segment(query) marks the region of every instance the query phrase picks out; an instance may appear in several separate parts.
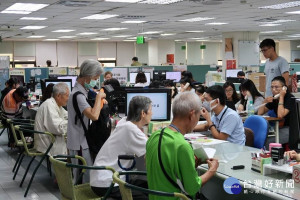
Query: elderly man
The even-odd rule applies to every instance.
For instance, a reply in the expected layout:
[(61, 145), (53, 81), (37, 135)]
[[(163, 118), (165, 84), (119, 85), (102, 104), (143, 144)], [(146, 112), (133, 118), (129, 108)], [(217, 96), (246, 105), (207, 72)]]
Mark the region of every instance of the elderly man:
[[(201, 103), (198, 96), (192, 92), (183, 92), (176, 96), (172, 104), (173, 119), (169, 127), (159, 130), (151, 135), (146, 145), (146, 161), (148, 185), (149, 189), (158, 190), (168, 192), (179, 192), (184, 191), (194, 198), (201, 187), (203, 185), (214, 175), (219, 165), (217, 159), (212, 159), (206, 160), (209, 167), (208, 171), (199, 177), (195, 167), (197, 167), (200, 162), (195, 159), (193, 150), (190, 144), (183, 138), (186, 133), (192, 132), (200, 117)], [(168, 197), (159, 197), (150, 195), (151, 200), (157, 199), (162, 200), (168, 200), (172, 198)]]
[[(67, 131), (68, 115), (67, 111), (61, 106), (66, 106), (69, 96), (70, 92), (67, 83), (59, 83), (54, 85), (52, 97), (46, 100), (39, 108), (36, 115), (35, 120), (35, 130), (45, 132), (43, 131), (47, 131), (54, 134), (56, 140), (49, 154), (52, 155), (63, 154), (67, 154), (67, 150), (66, 143), (64, 137), (64, 133), (65, 135)], [(45, 152), (49, 146), (51, 141), (48, 135), (35, 134), (35, 139), (34, 137), (35, 145), (36, 149), (41, 152)]]
[[(213, 86), (209, 87), (204, 95), (203, 107), (204, 107), (201, 111), (201, 115), (206, 119), (207, 123), (203, 124), (197, 125), (194, 130), (197, 131), (205, 131), (209, 130), (214, 138), (222, 140), (226, 140), (236, 144), (245, 145), (245, 137), (243, 124), (242, 120), (237, 113), (237, 112), (226, 106), (226, 97), (224, 89), (218, 85)], [(214, 114), (211, 118), (210, 112), (214, 111)]]

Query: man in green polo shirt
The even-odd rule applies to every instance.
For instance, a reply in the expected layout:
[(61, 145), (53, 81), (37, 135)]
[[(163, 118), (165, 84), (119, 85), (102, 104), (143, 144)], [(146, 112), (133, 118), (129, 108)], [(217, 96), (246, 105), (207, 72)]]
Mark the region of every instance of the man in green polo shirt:
[[(170, 192), (178, 192), (185, 191), (190, 196), (195, 197), (196, 193), (200, 190), (201, 186), (207, 182), (215, 173), (219, 165), (216, 159), (205, 160), (208, 164), (209, 168), (206, 173), (199, 177), (195, 168), (202, 162), (196, 159), (195, 158), (192, 147), (184, 138), (184, 134), (192, 132), (200, 117), (201, 103), (198, 96), (192, 92), (183, 92), (175, 97), (172, 107), (173, 117), (172, 123), (162, 131), (160, 130), (152, 134), (146, 145), (146, 161), (148, 185), (149, 189)], [(172, 198), (159, 196), (149, 195), (150, 200), (169, 200)]]

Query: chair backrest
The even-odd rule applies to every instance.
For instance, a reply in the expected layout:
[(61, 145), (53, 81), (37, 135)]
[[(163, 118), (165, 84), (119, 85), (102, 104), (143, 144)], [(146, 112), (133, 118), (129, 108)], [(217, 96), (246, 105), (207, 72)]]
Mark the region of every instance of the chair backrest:
[(10, 129), (12, 133), (12, 135), (17, 146), (19, 146), (22, 141), (21, 138), (19, 141), (16, 130), (15, 129), (15, 125), (20, 125), (27, 126), (29, 129), (29, 126), (34, 126), (34, 121), (25, 119), (6, 119), (6, 120), (10, 127)]
[(55, 142), (55, 138), (53, 134), (49, 132), (42, 132), (29, 129), (29, 126), (23, 125), (18, 125), (14, 126), (15, 130), (19, 132), (21, 137), (25, 151), (29, 156), (32, 156), (32, 154), (29, 150), (28, 145), (23, 133), (25, 130), (27, 133), (38, 134), (44, 134), (50, 136), (50, 144), (47, 149), (46, 152), (41, 152), (41, 156), (43, 154), (48, 154), (52, 147), (54, 142)]
[(256, 148), (263, 148), (264, 146), (268, 131), (268, 123), (262, 116), (254, 115), (246, 119), (246, 120), (244, 123), (244, 127), (249, 128), (253, 131), (254, 135), (254, 141), (253, 146)]
[(59, 160), (56, 159), (51, 156), (50, 157), (50, 161), (52, 164), (55, 174), (60, 191), (61, 194), (64, 199), (75, 199), (74, 194), (74, 187), (72, 179), (72, 168), (67, 167), (66, 165), (67, 163), (63, 161)]
[(244, 127), (246, 139), (245, 146), (253, 147), (254, 139), (254, 135), (253, 131), (249, 128)]
[(120, 191), (122, 196), (122, 200), (133, 200), (132, 194), (131, 190), (136, 190), (145, 193), (153, 195), (161, 196), (174, 197), (180, 198), (183, 200), (189, 200), (189, 198), (185, 195), (181, 193), (170, 193), (166, 192), (158, 191), (147, 189), (130, 184), (122, 180), (119, 176), (122, 175), (126, 175), (130, 174), (131, 175), (135, 174), (142, 175), (146, 175), (146, 172), (132, 171), (126, 171), (124, 172), (114, 172), (113, 176), (113, 180), (114, 182), (119, 184)]

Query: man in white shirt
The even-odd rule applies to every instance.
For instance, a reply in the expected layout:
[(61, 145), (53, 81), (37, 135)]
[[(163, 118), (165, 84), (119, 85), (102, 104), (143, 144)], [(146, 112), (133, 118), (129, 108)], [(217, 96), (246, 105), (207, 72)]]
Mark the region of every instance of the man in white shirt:
[[(127, 119), (123, 118), (118, 124), (115, 130), (111, 134), (111, 135), (101, 148), (94, 162), (94, 166), (109, 166), (113, 168), (117, 171), (123, 171), (118, 165), (118, 155), (135, 155), (138, 157), (145, 155), (146, 151), (146, 147), (147, 137), (141, 130), (143, 126), (149, 123), (151, 119), (152, 115), (152, 107), (151, 100), (147, 97), (140, 96), (136, 96), (132, 98), (129, 104), (129, 111), (127, 117)], [(92, 189), (96, 194), (103, 197), (112, 182), (112, 172), (108, 170), (91, 170), (90, 175), (90, 184)], [(111, 198), (122, 199), (118, 187), (114, 187), (110, 195)], [(132, 193), (134, 199), (148, 199), (144, 196), (139, 193)], [(125, 168), (129, 168), (131, 165), (131, 161), (122, 161), (122, 166)], [(120, 177), (124, 180), (124, 177)]]
[[(55, 141), (52, 148), (49, 153), (49, 155), (67, 154), (66, 142), (64, 135), (67, 131), (68, 115), (67, 111), (61, 106), (66, 106), (69, 96), (70, 92), (67, 83), (59, 83), (54, 85), (52, 97), (46, 100), (39, 108), (36, 115), (35, 120), (35, 125), (34, 129), (43, 132), (47, 131), (51, 133), (55, 136)], [(49, 136), (40, 134), (35, 134), (34, 139), (34, 144), (36, 149), (41, 152), (45, 152), (49, 146), (51, 141)]]

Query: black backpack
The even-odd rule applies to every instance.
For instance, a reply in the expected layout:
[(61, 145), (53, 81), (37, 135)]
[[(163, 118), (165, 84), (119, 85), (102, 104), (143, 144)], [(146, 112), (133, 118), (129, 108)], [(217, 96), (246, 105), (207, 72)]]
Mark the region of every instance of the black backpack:
[[(72, 98), (74, 108), (76, 113), (75, 120), (75, 124), (77, 124), (77, 119), (79, 118), (84, 130), (86, 138), (92, 158), (95, 158), (101, 148), (110, 135), (111, 131), (111, 120), (109, 114), (110, 110), (107, 104), (104, 104), (102, 109), (101, 110), (98, 120), (92, 121), (91, 125), (89, 122), (88, 129), (85, 125), (83, 121), (83, 115), (80, 111), (78, 106), (77, 97), (80, 94), (84, 95), (83, 94), (82, 92), (78, 91), (73, 94), (73, 100)], [(94, 103), (94, 100), (90, 100), (86, 99), (92, 107)]]

